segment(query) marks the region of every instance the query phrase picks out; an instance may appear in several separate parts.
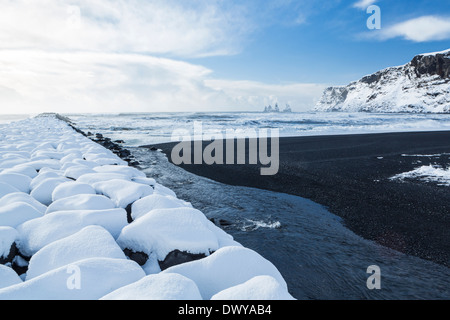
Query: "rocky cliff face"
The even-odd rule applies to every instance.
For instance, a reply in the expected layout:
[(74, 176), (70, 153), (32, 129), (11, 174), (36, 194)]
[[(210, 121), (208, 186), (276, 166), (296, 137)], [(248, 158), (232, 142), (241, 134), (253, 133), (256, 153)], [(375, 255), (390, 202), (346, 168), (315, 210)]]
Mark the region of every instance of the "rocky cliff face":
[(418, 55), (405, 65), (397, 67), (388, 68), (367, 76), (346, 86), (338, 87), (330, 87), (325, 90), (321, 99), (315, 107), (315, 111), (340, 111), (355, 112), (359, 111), (372, 112), (400, 112), (431, 113), (450, 113), (450, 49), (442, 52)]

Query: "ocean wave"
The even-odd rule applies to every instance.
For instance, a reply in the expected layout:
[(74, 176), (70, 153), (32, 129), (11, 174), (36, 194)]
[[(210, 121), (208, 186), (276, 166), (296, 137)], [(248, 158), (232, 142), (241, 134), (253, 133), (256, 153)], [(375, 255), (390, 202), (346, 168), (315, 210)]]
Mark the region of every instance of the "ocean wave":
[(260, 228), (278, 229), (281, 228), (281, 223), (278, 221), (272, 222), (270, 221), (268, 222), (260, 220), (256, 220), (246, 219), (246, 223), (245, 221), (244, 224), (241, 229), (243, 231), (254, 231)]

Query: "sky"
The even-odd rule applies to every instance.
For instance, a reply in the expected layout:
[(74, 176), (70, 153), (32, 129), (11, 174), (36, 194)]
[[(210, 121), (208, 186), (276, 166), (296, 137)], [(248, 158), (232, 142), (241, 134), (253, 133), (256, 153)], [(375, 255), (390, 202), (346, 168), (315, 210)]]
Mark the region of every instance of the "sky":
[[(169, 0), (0, 0), (0, 113), (20, 113), (33, 114), (43, 112), (79, 113), (162, 112), (195, 111), (261, 111), (266, 105), (278, 103), (283, 107), (287, 103), (296, 111), (300, 112), (312, 109), (326, 87), (347, 84), (382, 69), (407, 63), (417, 54), (450, 49), (450, 0)], [(379, 29), (368, 29), (368, 21), (380, 21)]]

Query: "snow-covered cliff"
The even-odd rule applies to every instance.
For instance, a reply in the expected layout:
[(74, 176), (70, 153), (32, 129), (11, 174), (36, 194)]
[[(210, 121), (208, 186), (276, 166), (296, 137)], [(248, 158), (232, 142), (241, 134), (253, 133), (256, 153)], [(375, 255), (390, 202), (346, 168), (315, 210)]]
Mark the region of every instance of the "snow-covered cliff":
[(440, 52), (417, 55), (408, 63), (402, 66), (387, 68), (365, 77), (346, 86), (336, 87), (330, 87), (325, 90), (321, 99), (315, 107), (315, 111), (376, 112), (402, 112), (425, 113), (450, 113), (450, 49)]

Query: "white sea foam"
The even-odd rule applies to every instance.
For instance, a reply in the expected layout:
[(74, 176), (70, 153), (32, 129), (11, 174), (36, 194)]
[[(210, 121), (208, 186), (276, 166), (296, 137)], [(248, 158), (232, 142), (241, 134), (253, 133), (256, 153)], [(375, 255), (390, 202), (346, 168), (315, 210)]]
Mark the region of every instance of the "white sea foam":
[(255, 220), (247, 219), (246, 220), (246, 221), (240, 230), (245, 231), (253, 231), (262, 228), (276, 229), (281, 228), (281, 222), (277, 221), (272, 222), (272, 221)]
[(450, 169), (445, 169), (441, 167), (434, 165), (430, 165), (426, 166), (422, 166), (411, 171), (406, 172), (398, 174), (390, 178), (392, 180), (398, 180), (402, 181), (410, 179), (416, 179), (421, 180), (427, 182), (433, 182), (443, 186), (450, 186)]

